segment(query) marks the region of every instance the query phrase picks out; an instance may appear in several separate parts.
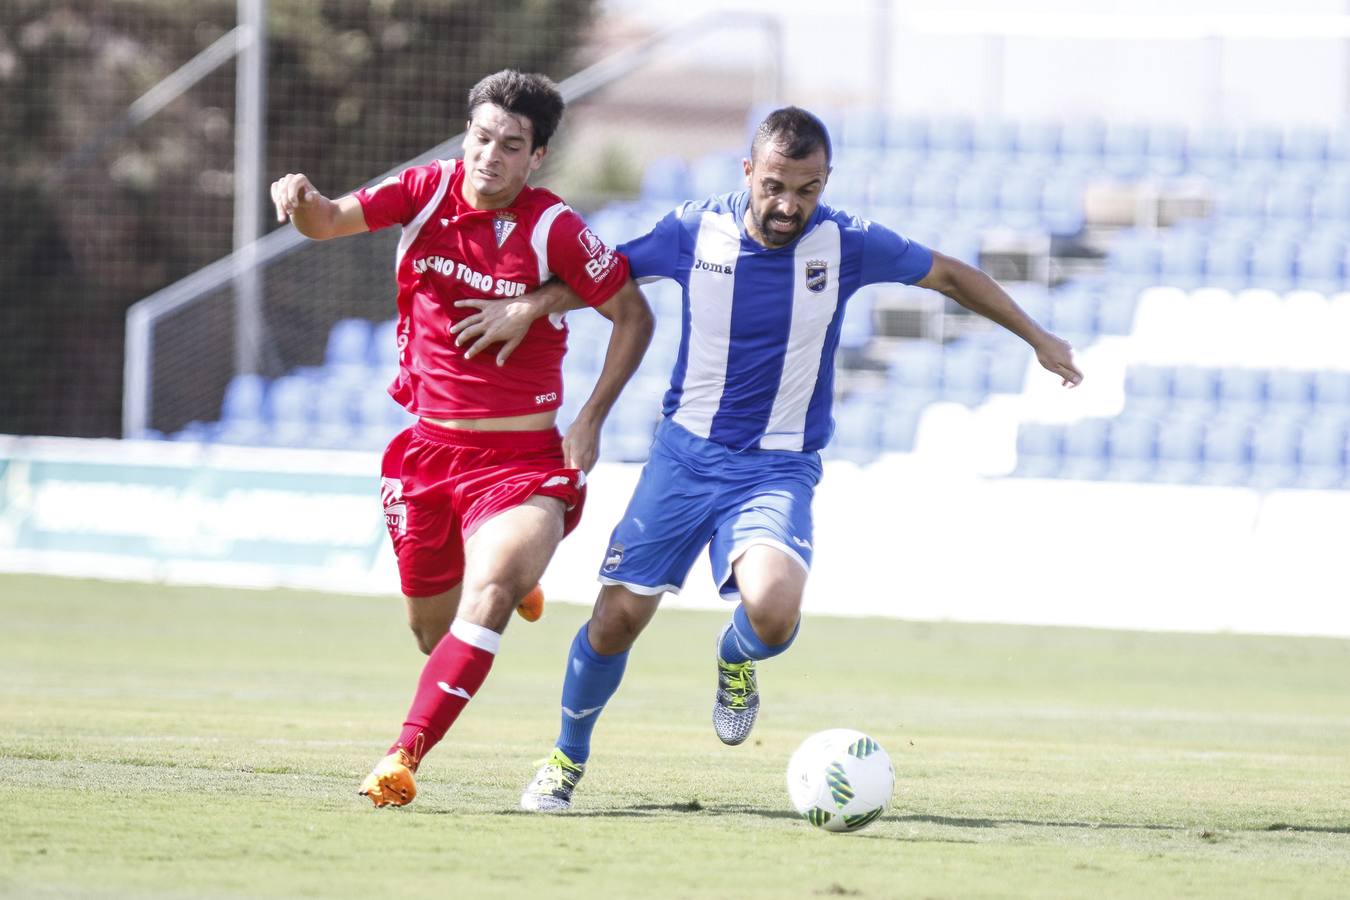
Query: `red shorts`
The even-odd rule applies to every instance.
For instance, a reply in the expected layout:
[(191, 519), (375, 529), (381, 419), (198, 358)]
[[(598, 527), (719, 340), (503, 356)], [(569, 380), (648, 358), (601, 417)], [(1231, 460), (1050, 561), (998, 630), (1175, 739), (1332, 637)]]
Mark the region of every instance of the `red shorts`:
[(383, 456), (381, 494), (388, 526), (397, 558), (403, 593), (414, 598), (447, 592), (462, 580), (464, 572), (464, 541), (482, 522), (535, 496), (554, 497), (565, 502), (564, 535), (579, 522), (585, 498), (585, 477), (581, 470), (564, 467), (558, 430), (493, 432), (447, 429), (419, 421), (392, 439)]

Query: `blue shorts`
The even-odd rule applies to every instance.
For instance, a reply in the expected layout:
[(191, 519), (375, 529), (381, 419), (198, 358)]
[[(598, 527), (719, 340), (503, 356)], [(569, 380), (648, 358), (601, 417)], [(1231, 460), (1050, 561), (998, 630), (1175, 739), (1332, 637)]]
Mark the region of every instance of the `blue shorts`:
[(598, 577), (602, 583), (623, 585), (635, 593), (649, 595), (680, 590), (699, 552), (707, 544), (713, 574), (722, 597), (740, 599), (731, 566), (749, 546), (760, 544), (777, 548), (809, 570), (812, 557), (811, 497), (823, 471), (818, 453), (771, 450), (736, 451), (698, 437), (666, 418), (657, 427), (650, 455), (622, 520), (614, 530)]

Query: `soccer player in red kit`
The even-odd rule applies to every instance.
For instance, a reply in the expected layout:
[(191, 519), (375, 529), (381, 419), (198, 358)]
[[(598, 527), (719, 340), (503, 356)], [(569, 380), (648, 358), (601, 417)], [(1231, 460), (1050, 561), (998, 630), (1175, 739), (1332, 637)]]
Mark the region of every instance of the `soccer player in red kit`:
[[(271, 185), (279, 221), (289, 216), (300, 232), (316, 240), (340, 237), (397, 224), (403, 227), (397, 251), (399, 373), (389, 392), (420, 420), (391, 441), (382, 462), (382, 496), (412, 630), (429, 656), (401, 734), (360, 788), (377, 806), (404, 805), (415, 797), (414, 772), (485, 680), (512, 612), (540, 578), (560, 539), (577, 524), (584, 501), (585, 474), (596, 461), (602, 422), (646, 350), (653, 328), (651, 310), (629, 276), (627, 260), (603, 244), (559, 197), (525, 183), (542, 162), (565, 105), (556, 87), (547, 77), (506, 70), (486, 77), (470, 90), (463, 160), (435, 161), (333, 201), (321, 195), (303, 174), (288, 174)], [(602, 373), (565, 438), (554, 425), (562, 397), (561, 361), (566, 347), (566, 326), (559, 320), (539, 319), (504, 365), (488, 354), (468, 355), (456, 345), (455, 323), (477, 311), (470, 303), (518, 298), (556, 275), (613, 324)]]

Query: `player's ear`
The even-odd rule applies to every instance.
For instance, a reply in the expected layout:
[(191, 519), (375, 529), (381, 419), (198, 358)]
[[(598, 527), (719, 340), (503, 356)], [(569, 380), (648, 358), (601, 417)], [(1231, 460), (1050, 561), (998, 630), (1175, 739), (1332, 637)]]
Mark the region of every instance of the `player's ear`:
[(753, 169), (753, 161), (749, 158), (743, 158), (742, 163), (747, 185), (749, 185), (751, 181), (751, 177)]
[(534, 149), (531, 154), (531, 159), (529, 171), (534, 172), (540, 167), (547, 153), (548, 149), (547, 144)]

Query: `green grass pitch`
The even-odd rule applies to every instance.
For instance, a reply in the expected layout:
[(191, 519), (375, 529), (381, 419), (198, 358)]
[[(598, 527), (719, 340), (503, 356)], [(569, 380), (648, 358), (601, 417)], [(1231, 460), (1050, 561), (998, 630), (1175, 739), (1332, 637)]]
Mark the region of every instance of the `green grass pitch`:
[[(14, 897), (814, 897), (1343, 897), (1350, 894), (1350, 641), (811, 618), (791, 653), (760, 668), (764, 707), (754, 737), (741, 748), (722, 747), (711, 730), (712, 642), (725, 614), (664, 611), (636, 647), (625, 682), (597, 729), (594, 753), (571, 815), (547, 818), (515, 812), (518, 793), (555, 737), (563, 655), (587, 607), (553, 603), (540, 623), (513, 622), (488, 685), (422, 768), (418, 801), (406, 809), (376, 811), (355, 793), (359, 781), (395, 735), (421, 665), (397, 599), (202, 589), (0, 575), (0, 895)], [(852, 836), (820, 833), (791, 812), (783, 782), (784, 763), (801, 738), (825, 727), (856, 727), (876, 737), (890, 753), (898, 775), (894, 808), (871, 828)]]

